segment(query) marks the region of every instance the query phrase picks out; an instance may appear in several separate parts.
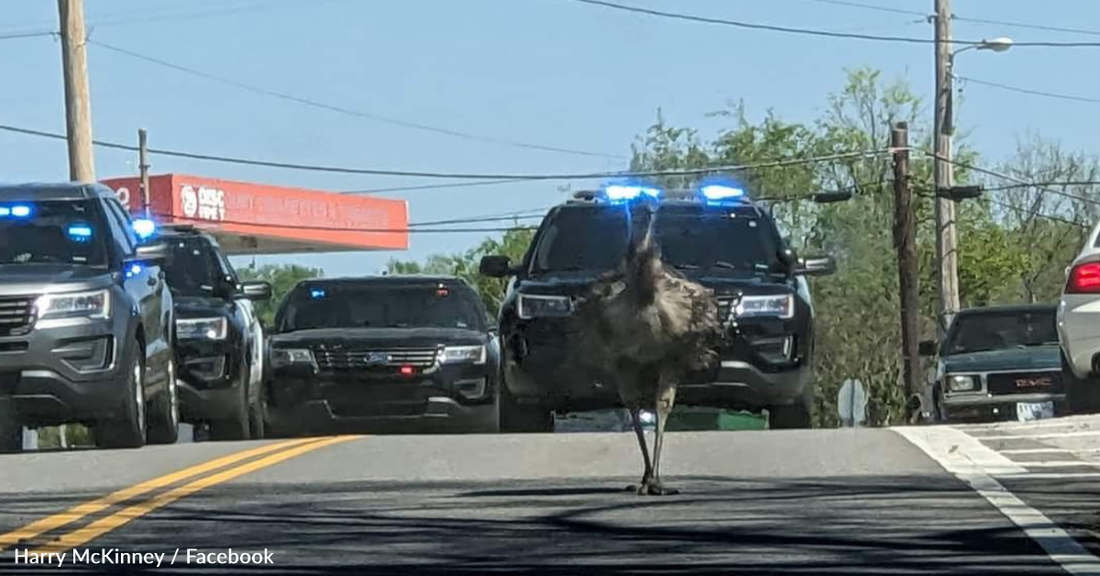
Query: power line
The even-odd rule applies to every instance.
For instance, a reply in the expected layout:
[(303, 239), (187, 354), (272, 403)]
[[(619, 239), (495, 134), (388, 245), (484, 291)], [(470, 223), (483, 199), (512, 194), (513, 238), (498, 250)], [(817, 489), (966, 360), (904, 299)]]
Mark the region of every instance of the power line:
[(57, 36), (59, 33), (52, 31), (29, 31), (27, 32), (23, 32), (4, 34), (0, 35), (0, 41), (7, 40), (30, 38), (38, 37)]
[[(1100, 30), (1083, 29), (1045, 25), (981, 18), (952, 15), (953, 20), (964, 22), (989, 24), (1047, 31), (1079, 34), (1096, 36), (1100, 36)], [(875, 11), (929, 17), (934, 17), (931, 13), (926, 12), (888, 7), (844, 0), (804, 0), (812, 2), (865, 9)]]
[[(990, 197), (986, 199), (992, 204), (1019, 212), (1026, 213), (1041, 218), (1086, 229), (1089, 227), (1084, 224), (1057, 216), (1041, 212), (1037, 210), (1030, 210), (1002, 201)], [(934, 200), (938, 197), (934, 194), (925, 192), (918, 195), (924, 199)]]
[(502, 180), (496, 179), (471, 182), (450, 183), (436, 184), (416, 185), (382, 188), (375, 188), (368, 190), (363, 190), (343, 191), (342, 194), (362, 195), (366, 195), (393, 192), (414, 191), (434, 189), (463, 188), (468, 187), (487, 186), (529, 181), (525, 179), (510, 179)]
[(1058, 190), (1045, 186), (1040, 181), (1039, 183), (1020, 178), (990, 169), (974, 165), (955, 159), (942, 156), (930, 151), (921, 150), (922, 153), (930, 157), (939, 159), (958, 167), (1017, 183), (1027, 187), (1033, 187), (1039, 190), (1078, 201), (1100, 206), (1100, 200), (1087, 197)]
[[(935, 44), (936, 40), (928, 38), (905, 37), (844, 32), (755, 23), (726, 19), (699, 16), (684, 13), (663, 11), (617, 3), (604, 0), (564, 0), (579, 3), (652, 16), (695, 22), (785, 33), (845, 39), (916, 44)], [(1100, 42), (1066, 42), (1033, 41), (1029, 42), (1014, 42), (1013, 47), (1100, 47)], [(951, 40), (953, 45), (983, 45), (984, 41), (966, 40)]]
[(881, 6), (841, 0), (804, 0), (825, 4), (853, 7), (883, 12), (922, 16), (926, 17), (931, 15), (927, 12), (887, 7)]
[(575, 155), (625, 160), (625, 156), (543, 145), (479, 135), (395, 118), (351, 109), (244, 83), (233, 79), (215, 75), (98, 41), (88, 39), (88, 43), (123, 55), (258, 94), (350, 116), (418, 130), (486, 143), (529, 149)]
[(363, 228), (318, 226), (285, 224), (261, 223), (227, 220), (220, 220), (214, 221), (165, 213), (155, 213), (156, 216), (174, 221), (180, 221), (210, 224), (223, 224), (265, 228), (338, 232), (375, 233), (486, 233), (533, 230), (531, 226), (492, 227), (470, 228), (414, 228), (411, 224), (405, 228)]
[(1100, 98), (1095, 98), (1056, 93), (1031, 89), (1008, 85), (990, 81), (977, 79), (971, 77), (957, 76), (957, 78), (966, 82), (987, 86), (1019, 93), (1034, 95), (1058, 99), (1091, 103), (1100, 103)]
[(1082, 229), (1090, 229), (1088, 225), (1061, 217), (1041, 212), (1037, 210), (1029, 210), (1025, 208), (1013, 205), (1009, 203), (990, 198), (989, 201), (993, 204), (1008, 209), (1027, 214), (1044, 219), (1078, 227)]
[(976, 23), (990, 24), (1028, 29), (1079, 34), (1096, 36), (1100, 36), (1100, 30), (1083, 29), (1024, 23), (980, 18), (953, 16), (954, 20)]
[(496, 215), (477, 216), (466, 218), (461, 218), (423, 222), (409, 223), (409, 227), (433, 226), (470, 223), (494, 222), (518, 220), (539, 219), (543, 218), (550, 207), (542, 209), (536, 209), (512, 213)]
[[(268, 161), (162, 149), (149, 148), (148, 153), (158, 155), (233, 164), (306, 171), (332, 173), (432, 178), (486, 180), (493, 179), (535, 181), (555, 181), (624, 178), (645, 178), (667, 176), (686, 176), (728, 172), (737, 172), (756, 169), (829, 162), (843, 159), (881, 156), (894, 152), (890, 148), (838, 153), (813, 157), (780, 159), (743, 165), (724, 165), (701, 168), (669, 170), (543, 174), (495, 174), (418, 171), (328, 166)], [(4, 131), (65, 141), (65, 135), (0, 124), (0, 131)], [(135, 146), (93, 139), (93, 144), (99, 147), (130, 151), (139, 151)]]
[(984, 188), (985, 191), (1000, 191), (1033, 187), (1038, 186), (1044, 187), (1059, 186), (1100, 186), (1100, 180), (1080, 180), (1076, 181), (1048, 181), (1032, 183), (1021, 183), (997, 186)]

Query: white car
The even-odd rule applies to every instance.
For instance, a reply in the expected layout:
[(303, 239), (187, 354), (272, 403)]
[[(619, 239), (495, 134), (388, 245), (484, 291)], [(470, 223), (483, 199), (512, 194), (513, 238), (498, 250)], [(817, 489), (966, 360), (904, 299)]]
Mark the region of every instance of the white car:
[(1077, 412), (1100, 412), (1100, 222), (1089, 235), (1085, 246), (1066, 271), (1067, 279), (1057, 314), (1058, 335), (1062, 352), (1063, 369), (1068, 403), (1071, 410)]

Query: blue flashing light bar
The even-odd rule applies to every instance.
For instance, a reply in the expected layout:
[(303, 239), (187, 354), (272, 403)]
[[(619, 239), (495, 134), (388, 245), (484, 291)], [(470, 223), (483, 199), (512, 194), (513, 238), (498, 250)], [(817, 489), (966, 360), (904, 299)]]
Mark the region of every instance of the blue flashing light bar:
[(718, 184), (709, 184), (701, 187), (700, 192), (707, 201), (729, 201), (744, 198), (745, 194), (743, 188), (728, 185)]
[(156, 230), (156, 225), (154, 221), (147, 219), (135, 219), (133, 222), (133, 230), (138, 237), (142, 239), (147, 239), (153, 236)]
[(21, 204), (5, 206), (0, 206), (0, 217), (28, 218), (33, 212), (31, 205)]
[(644, 196), (656, 199), (661, 196), (661, 190), (652, 186), (636, 185), (627, 185), (615, 184), (604, 187), (604, 193), (609, 201), (620, 202), (633, 200)]
[(89, 225), (83, 224), (73, 224), (68, 227), (67, 232), (68, 236), (74, 240), (79, 241), (77, 242), (85, 241), (91, 238), (93, 231)]
[(325, 297), (327, 293), (324, 289), (315, 288), (310, 290), (310, 297), (314, 299), (319, 299)]

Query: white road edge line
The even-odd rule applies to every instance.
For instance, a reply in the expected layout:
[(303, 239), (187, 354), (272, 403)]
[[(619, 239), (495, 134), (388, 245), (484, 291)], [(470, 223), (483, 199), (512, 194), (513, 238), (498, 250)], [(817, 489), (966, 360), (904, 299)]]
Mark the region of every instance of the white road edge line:
[[(1062, 448), (1032, 448), (1030, 449), (1008, 449), (998, 450), (999, 453), (1004, 454), (1025, 454), (1048, 453), (1075, 453), (1071, 450)], [(1084, 451), (1076, 451), (1079, 453), (1088, 452), (1094, 450), (1086, 450)]]
[(1081, 431), (1057, 433), (1019, 434), (987, 436), (975, 436), (974, 438), (983, 441), (1023, 440), (1073, 437), (1094, 436), (1100, 435), (1100, 430), (1093, 430), (1091, 431)]
[(1007, 469), (1020, 468), (1007, 458), (986, 447), (964, 432), (943, 426), (929, 427), (900, 427), (892, 429), (977, 492), (1040, 546), (1052, 560), (1070, 574), (1081, 575), (1100, 575), (1100, 559), (1088, 552), (1064, 530), (1038, 510), (1029, 506), (994, 479), (991, 474), (1016, 474), (1027, 473), (1022, 469), (1014, 473)]

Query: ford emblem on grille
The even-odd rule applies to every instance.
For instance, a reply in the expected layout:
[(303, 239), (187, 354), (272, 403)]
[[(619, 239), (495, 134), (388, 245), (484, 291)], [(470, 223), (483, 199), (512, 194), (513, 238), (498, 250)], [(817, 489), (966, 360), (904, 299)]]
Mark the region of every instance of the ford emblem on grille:
[(370, 352), (365, 355), (364, 362), (368, 365), (383, 365), (388, 364), (391, 360), (391, 356), (388, 354), (380, 352)]
[(1047, 387), (1051, 385), (1051, 379), (1048, 377), (1040, 377), (1038, 378), (1020, 378), (1015, 380), (1017, 388), (1024, 388)]

